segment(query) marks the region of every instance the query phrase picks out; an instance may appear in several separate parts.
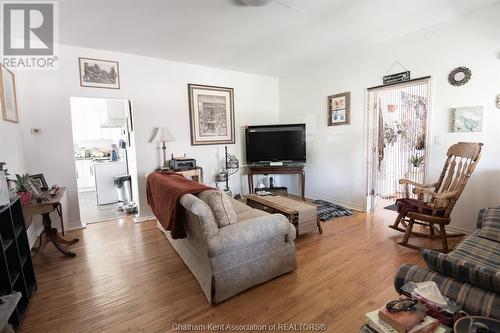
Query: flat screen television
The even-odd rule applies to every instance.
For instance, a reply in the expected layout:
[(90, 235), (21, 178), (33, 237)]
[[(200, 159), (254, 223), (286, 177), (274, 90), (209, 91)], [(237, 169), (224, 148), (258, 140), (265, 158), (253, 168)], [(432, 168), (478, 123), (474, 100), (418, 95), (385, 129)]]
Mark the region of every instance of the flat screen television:
[(251, 163), (288, 162), (306, 162), (306, 124), (289, 124), (285, 125), (248, 126), (246, 129), (246, 162)]

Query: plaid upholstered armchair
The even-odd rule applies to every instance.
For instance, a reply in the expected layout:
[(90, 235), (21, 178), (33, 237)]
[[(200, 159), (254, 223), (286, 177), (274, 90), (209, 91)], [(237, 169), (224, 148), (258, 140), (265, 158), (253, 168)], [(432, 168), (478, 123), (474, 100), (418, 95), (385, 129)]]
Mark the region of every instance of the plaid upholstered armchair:
[(395, 283), (396, 290), (401, 293), (401, 287), (409, 281), (420, 282), (432, 280), (436, 282), (442, 294), (460, 304), (466, 312), (472, 315), (479, 315), (500, 319), (500, 207), (480, 210), (477, 227), (473, 233), (460, 242), (452, 252), (445, 254), (430, 250), (422, 250), (421, 254), (426, 262), (428, 269), (414, 265), (404, 264), (396, 274)]

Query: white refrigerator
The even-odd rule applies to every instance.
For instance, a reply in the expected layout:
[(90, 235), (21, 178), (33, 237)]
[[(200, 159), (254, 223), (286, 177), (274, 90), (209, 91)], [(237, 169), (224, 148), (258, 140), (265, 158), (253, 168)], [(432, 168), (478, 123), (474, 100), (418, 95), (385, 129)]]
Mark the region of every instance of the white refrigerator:
[(94, 161), (94, 168), (96, 183), (96, 189), (97, 205), (101, 205), (110, 204), (118, 202), (118, 195), (114, 185), (113, 177), (115, 176), (122, 175), (127, 173), (127, 165), (125, 158), (117, 161)]

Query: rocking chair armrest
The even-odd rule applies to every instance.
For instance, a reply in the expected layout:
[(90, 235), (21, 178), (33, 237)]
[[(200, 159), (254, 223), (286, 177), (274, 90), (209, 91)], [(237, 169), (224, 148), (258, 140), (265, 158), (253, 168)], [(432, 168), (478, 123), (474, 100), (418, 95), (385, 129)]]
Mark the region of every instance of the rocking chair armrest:
[(447, 191), (439, 193), (436, 193), (427, 189), (423, 188), (416, 188), (414, 189), (413, 190), (414, 194), (423, 195), (425, 194), (437, 199), (447, 199), (452, 198), (459, 192), (457, 191)]
[(429, 184), (421, 184), (408, 179), (400, 179), (399, 182), (399, 184), (405, 184), (412, 185), (418, 188), (435, 188), (437, 185), (437, 183)]
[(438, 193), (434, 193), (430, 194), (435, 198), (440, 199), (449, 199), (455, 197), (458, 193), (458, 191), (445, 191), (447, 192)]

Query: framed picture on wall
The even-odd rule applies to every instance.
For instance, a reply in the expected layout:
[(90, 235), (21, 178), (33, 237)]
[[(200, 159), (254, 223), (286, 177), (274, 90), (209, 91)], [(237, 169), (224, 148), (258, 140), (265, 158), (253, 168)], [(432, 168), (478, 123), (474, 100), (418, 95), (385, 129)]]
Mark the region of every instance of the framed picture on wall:
[(115, 61), (100, 60), (100, 59), (85, 58), (79, 57), (80, 79), (80, 85), (83, 87), (104, 88), (115, 89), (120, 89), (119, 70), (119, 63)]
[(192, 84), (188, 84), (191, 137), (191, 145), (231, 144), (235, 142), (234, 99), (234, 93), (233, 88), (211, 86)]
[(344, 93), (328, 96), (328, 126), (332, 126), (345, 125), (350, 124), (350, 92), (346, 92)]
[(473, 132), (482, 132), (483, 128), (483, 106), (475, 106), (473, 107), (464, 107), (454, 108), (450, 109), (450, 132), (464, 132), (468, 133)]
[(4, 66), (0, 64), (0, 101), (3, 120), (17, 123), (19, 122), (16, 96), (15, 77), (13, 73)]

